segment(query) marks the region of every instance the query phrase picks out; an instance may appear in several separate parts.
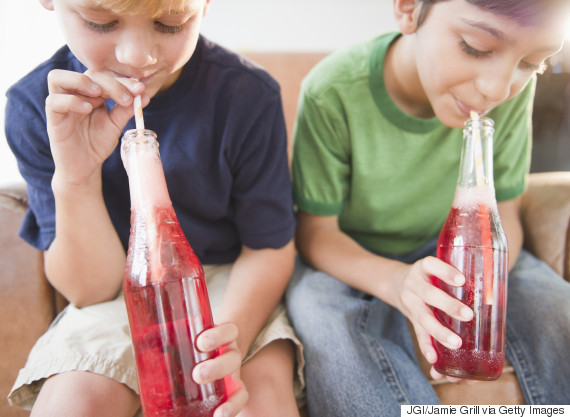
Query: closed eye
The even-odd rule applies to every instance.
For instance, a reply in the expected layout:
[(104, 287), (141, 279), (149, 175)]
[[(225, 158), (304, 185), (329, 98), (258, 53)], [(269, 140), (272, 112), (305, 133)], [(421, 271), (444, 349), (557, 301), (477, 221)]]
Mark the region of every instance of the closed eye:
[(544, 73), (544, 72), (547, 68), (547, 64), (543, 62), (537, 65), (522, 60), (521, 65), (523, 68), (533, 72), (536, 72), (540, 74)]
[(493, 52), (489, 51), (481, 51), (476, 49), (472, 47), (463, 40), (461, 40), (459, 45), (464, 52), (471, 56), (478, 58), (487, 56), (491, 54)]
[(181, 32), (184, 28), (186, 24), (184, 23), (180, 25), (167, 25), (157, 21), (155, 21), (154, 24), (157, 29), (161, 32), (168, 34), (175, 34)]
[(87, 20), (83, 20), (88, 29), (98, 33), (106, 33), (114, 27), (117, 23), (116, 21), (108, 22), (110, 23), (100, 24)]

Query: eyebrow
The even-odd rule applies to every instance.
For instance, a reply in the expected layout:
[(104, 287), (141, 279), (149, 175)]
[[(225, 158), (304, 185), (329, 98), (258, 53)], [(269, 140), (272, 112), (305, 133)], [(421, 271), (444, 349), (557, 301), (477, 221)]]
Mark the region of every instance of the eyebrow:
[(491, 34), (492, 36), (501, 41), (508, 41), (509, 39), (506, 33), (491, 26), (483, 22), (478, 21), (474, 21), (466, 19), (460, 19), (467, 25), (475, 28), (483, 30)]
[[(512, 40), (506, 33), (491, 26), (483, 22), (478, 21), (474, 21), (466, 19), (460, 19), (467, 25), (477, 29), (483, 30), (489, 33), (494, 37), (500, 41), (511, 42)], [(556, 52), (562, 48), (556, 45), (542, 47), (539, 52), (546, 52), (551, 53)]]

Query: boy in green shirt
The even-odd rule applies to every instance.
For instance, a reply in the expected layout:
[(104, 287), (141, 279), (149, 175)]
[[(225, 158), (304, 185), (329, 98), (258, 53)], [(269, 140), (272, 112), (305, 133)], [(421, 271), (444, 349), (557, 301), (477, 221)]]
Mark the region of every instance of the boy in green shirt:
[[(517, 211), (529, 165), (534, 77), (547, 58), (560, 50), (566, 30), (568, 3), (563, 1), (433, 0), (394, 0), (394, 11), (401, 33), (387, 34), (334, 54), (320, 63), (304, 81), (295, 135), (293, 165), (294, 195), (298, 210), (297, 244), (303, 261), (288, 291), (288, 311), (305, 347), (307, 388), (310, 416), (359, 416), (398, 415), (400, 404), (438, 403), (437, 397), (417, 365), (406, 318), (412, 323), (423, 355), (432, 365), (437, 358), (430, 337), (455, 350), (462, 344), (459, 336), (438, 322), (430, 308), (435, 307), (464, 322), (473, 318), (471, 309), (429, 284), (431, 274), (454, 286), (462, 286), (465, 278), (453, 267), (433, 257), (438, 234), (449, 212), (457, 179), (462, 141), (462, 126), (472, 110), (495, 120), (494, 175), (499, 211), (509, 243), (510, 274), (507, 331), (507, 356), (515, 367), (528, 403), (562, 403), (568, 400), (562, 382), (568, 373), (564, 352), (570, 341), (567, 330), (570, 320), (570, 286), (544, 264), (522, 250), (522, 231)], [(545, 320), (552, 324), (547, 331), (542, 324)], [(537, 286), (546, 295), (536, 296)], [(540, 354), (547, 344), (549, 355)], [(442, 377), (432, 369), (433, 377)]]

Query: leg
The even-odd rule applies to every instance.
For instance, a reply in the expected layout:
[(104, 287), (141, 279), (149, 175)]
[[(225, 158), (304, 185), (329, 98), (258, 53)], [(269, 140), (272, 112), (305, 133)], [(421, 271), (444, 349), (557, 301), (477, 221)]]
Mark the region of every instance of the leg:
[(286, 297), (289, 316), (303, 344), (306, 361), (306, 374), (308, 407), (311, 417), (354, 416), (362, 417), (384, 415), (400, 415), (400, 404), (437, 404), (438, 400), (433, 390), (419, 369), (412, 342), (404, 316), (383, 302), (353, 289), (327, 274), (307, 268), (306, 270), (298, 263)]
[(280, 339), (272, 342), (263, 348), (248, 361), (242, 368), (241, 377), (249, 392), (249, 400), (245, 407), (240, 413), (239, 417), (298, 417), (299, 413), (293, 389), (293, 383), (295, 362), (294, 347), (291, 341), (286, 339)]
[(55, 375), (47, 379), (43, 385), (32, 410), (31, 417), (75, 417), (79, 416), (86, 417), (133, 417), (140, 406), (138, 395), (125, 385), (98, 374), (87, 372), (72, 371)]
[(570, 375), (570, 365), (567, 359), (570, 342), (570, 284), (552, 270), (548, 265), (523, 250), (509, 276), (507, 311), (507, 356), (515, 368), (527, 404), (569, 404), (570, 398), (568, 394), (568, 375)]

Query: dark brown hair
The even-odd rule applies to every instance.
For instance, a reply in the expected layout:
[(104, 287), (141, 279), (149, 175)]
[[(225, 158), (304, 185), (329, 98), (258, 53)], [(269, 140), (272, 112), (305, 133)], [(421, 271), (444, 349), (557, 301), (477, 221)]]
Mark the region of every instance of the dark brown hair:
[[(570, 9), (568, 0), (464, 0), (471, 4), (490, 11), (494, 13), (512, 18), (523, 25), (532, 25), (537, 23), (540, 15), (546, 10), (550, 10), (557, 6), (563, 8), (567, 11)], [(422, 3), (417, 22), (418, 28), (426, 17), (432, 5), (445, 0), (418, 0)]]

